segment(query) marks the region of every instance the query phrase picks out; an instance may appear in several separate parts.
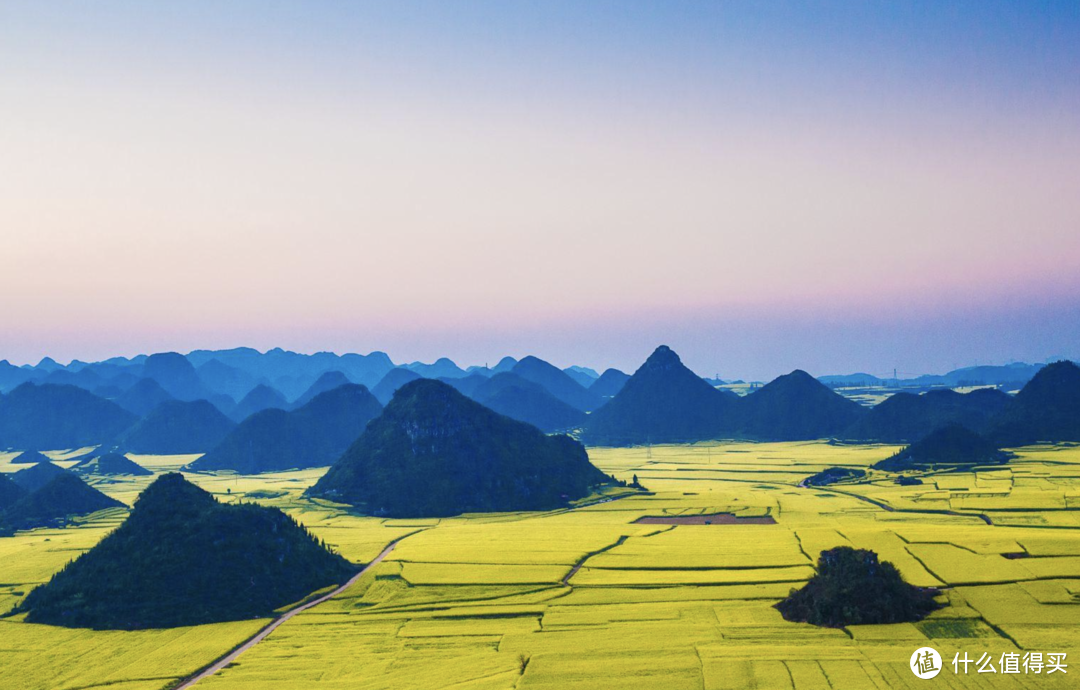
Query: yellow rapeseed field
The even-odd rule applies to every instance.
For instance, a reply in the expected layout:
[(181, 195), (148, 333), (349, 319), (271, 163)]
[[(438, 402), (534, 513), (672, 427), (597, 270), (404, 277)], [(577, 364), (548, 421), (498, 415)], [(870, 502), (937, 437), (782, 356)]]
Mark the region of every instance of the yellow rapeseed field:
[[(252, 500), (283, 508), (350, 560), (367, 562), (394, 540), (400, 540), (388, 558), (344, 593), (290, 620), (228, 668), (199, 685), (212, 690), (351, 690), (407, 688), (546, 689), (662, 688), (707, 690), (926, 687), (908, 669), (909, 657), (917, 647), (933, 646), (945, 661), (940, 686), (980, 688), (1063, 687), (1074, 683), (1080, 662), (1080, 447), (1025, 447), (1008, 467), (922, 476), (923, 484), (901, 487), (890, 474), (871, 470), (866, 481), (813, 488), (799, 487), (804, 478), (829, 466), (868, 467), (897, 448), (814, 443), (724, 443), (589, 450), (594, 464), (624, 480), (636, 474), (649, 494), (612, 491), (561, 511), (467, 516), (437, 520), (391, 520), (351, 515), (341, 506), (301, 497), (322, 469), (254, 476), (189, 475), (224, 501)], [(29, 625), (16, 617), (0, 619), (0, 686), (22, 690), (165, 689), (238, 644), (264, 623), (255, 621), (162, 631), (100, 632)], [(943, 607), (919, 623), (826, 629), (784, 621), (772, 605), (811, 576), (819, 551), (841, 545), (874, 549), (915, 585), (941, 587)], [(69, 528), (28, 532), (0, 540), (0, 608), (6, 609), (121, 521), (125, 511), (112, 509)], [(1003, 653), (1066, 653), (1070, 673), (1006, 675), (998, 667)], [(640, 518), (716, 514), (773, 518), (775, 524), (646, 524)], [(130, 505), (150, 479), (101, 479), (95, 485)], [(992, 657), (996, 673), (953, 674), (951, 661), (955, 654)], [(177, 469), (191, 457), (136, 457), (154, 471)]]

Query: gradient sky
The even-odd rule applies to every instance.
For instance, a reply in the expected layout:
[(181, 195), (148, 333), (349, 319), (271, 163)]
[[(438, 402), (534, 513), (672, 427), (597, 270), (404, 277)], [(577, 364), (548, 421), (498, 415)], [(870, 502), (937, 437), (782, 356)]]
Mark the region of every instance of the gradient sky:
[(16, 362), (230, 346), (389, 353), (397, 362), (448, 356), (465, 365), (533, 353), (557, 363), (634, 369), (656, 344), (668, 343), (699, 373), (764, 379), (798, 366), (815, 373), (941, 372), (958, 365), (1080, 356), (1080, 3), (1074, 2), (474, 2), (214, 2), (0, 2), (0, 357)]

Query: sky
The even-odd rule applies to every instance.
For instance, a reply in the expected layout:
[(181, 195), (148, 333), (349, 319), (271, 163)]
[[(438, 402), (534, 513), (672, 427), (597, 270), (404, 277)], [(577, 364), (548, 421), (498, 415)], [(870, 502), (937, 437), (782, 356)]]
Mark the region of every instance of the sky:
[(465, 366), (533, 353), (557, 364), (635, 369), (657, 344), (669, 344), (700, 374), (763, 380), (798, 367), (814, 373), (930, 373), (970, 364), (1080, 356), (1080, 2), (555, 2), (10, 2), (0, 1), (0, 358), (17, 363), (233, 346), (388, 353), (399, 363), (448, 356)]

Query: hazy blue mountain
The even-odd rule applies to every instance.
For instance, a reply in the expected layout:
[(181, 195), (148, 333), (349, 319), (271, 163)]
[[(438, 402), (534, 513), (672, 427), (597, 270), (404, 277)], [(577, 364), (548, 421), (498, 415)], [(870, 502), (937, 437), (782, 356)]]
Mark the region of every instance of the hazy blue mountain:
[(599, 376), (594, 370), (575, 366), (564, 368), (563, 372), (580, 385), (585, 388), (589, 388), (598, 380)]
[(468, 512), (491, 512), (552, 509), (589, 494), (591, 487), (610, 479), (590, 464), (584, 448), (568, 436), (546, 436), (535, 427), (504, 417), (460, 394), (450, 386), (435, 380), (416, 380), (402, 387), (383, 412), (308, 493), (350, 503), (367, 513), (395, 517), (443, 517)]
[(1048, 365), (1036, 373), (1008, 405), (991, 420), (987, 436), (998, 445), (1012, 447), (1042, 442), (1080, 441), (1080, 367), (1069, 361), (1060, 361)]
[(211, 359), (195, 368), (196, 372), (205, 389), (212, 392), (229, 396), (234, 401), (241, 400), (258, 384), (258, 380), (250, 373), (224, 363), (217, 359)]
[(119, 445), (127, 451), (142, 454), (184, 454), (205, 452), (215, 447), (235, 427), (235, 423), (218, 410), (214, 405), (205, 400), (187, 401), (173, 400), (162, 403), (120, 436)]
[(197, 625), (225, 621), (272, 617), (276, 609), (297, 602), (317, 590), (346, 581), (357, 568), (331, 552), (283, 511), (250, 503), (225, 505), (175, 472), (159, 477), (140, 495), (128, 519), (95, 546), (54, 575), (49, 582), (33, 589), (19, 607), (29, 622), (98, 629), (142, 629)]
[(530, 424), (546, 432), (571, 430), (582, 425), (586, 417), (585, 413), (555, 397), (540, 385), (526, 380), (512, 373), (501, 373), (487, 379), (470, 394), (466, 393), (469, 397), (491, 409), (510, 418)]
[(892, 381), (883, 379), (873, 375), (864, 373), (856, 373), (845, 375), (827, 375), (818, 377), (820, 382), (833, 387), (871, 387), (884, 385)]
[(907, 380), (903, 382), (919, 385), (941, 385), (953, 387), (977, 385), (1008, 385), (1020, 387), (1030, 380), (1045, 365), (1039, 364), (1014, 363), (1006, 365), (966, 367), (951, 371), (943, 375), (926, 375)]
[(399, 367), (391, 370), (386, 375), (372, 390), (372, 392), (378, 401), (384, 406), (389, 403), (396, 391), (405, 384), (423, 377), (419, 374), (409, 369)]
[(677, 354), (666, 346), (660, 345), (608, 403), (588, 416), (582, 436), (583, 440), (592, 445), (624, 446), (650, 443), (689, 442), (719, 438), (731, 428), (736, 400), (718, 391), (682, 364)]
[(142, 378), (151, 378), (158, 382), (165, 391), (178, 400), (190, 401), (200, 399), (206, 399), (210, 393), (205, 389), (192, 363), (181, 354), (173, 352), (151, 354), (143, 364), (141, 374)]
[(136, 417), (113, 402), (98, 397), (89, 392), (75, 386), (37, 385), (26, 382), (0, 399), (0, 448), (52, 450), (76, 448), (103, 443), (112, 439), (134, 422)]
[(545, 361), (533, 356), (527, 356), (518, 362), (512, 369), (512, 373), (524, 379), (539, 385), (560, 400), (580, 410), (587, 412), (594, 410), (603, 404), (604, 400), (575, 381), (563, 371)]
[(440, 378), (439, 380), (453, 387), (460, 392), (468, 397), (473, 398), (478, 389), (488, 383), (491, 377), (480, 374), (475, 374), (462, 378)]
[(605, 398), (609, 398), (614, 396), (622, 389), (626, 382), (630, 379), (630, 375), (623, 372), (617, 369), (609, 368), (603, 372), (597, 380), (589, 387), (593, 394)]
[(467, 376), (480, 375), (478, 376), (489, 377), (493, 375), (492, 370), (486, 366), (472, 365), (465, 369)]
[(510, 372), (518, 363), (518, 360), (509, 356), (505, 356), (497, 363), (495, 367), (491, 368), (491, 373), (493, 374)]
[(34, 366), (34, 369), (44, 372), (51, 372), (63, 369), (62, 365), (58, 363), (50, 357), (46, 356), (41, 359), (38, 364)]
[[(297, 397), (324, 372), (330, 370), (340, 370), (351, 380), (370, 387), (376, 384), (395, 365), (384, 352), (373, 352), (367, 355), (352, 353), (341, 355), (329, 352), (321, 352), (310, 355), (292, 352), (277, 348), (262, 353), (251, 348), (236, 348), (229, 350), (197, 350), (188, 354), (188, 358), (197, 366), (210, 360), (215, 359), (251, 374), (256, 380), (270, 382), (288, 396)], [(292, 381), (291, 385), (283, 385), (282, 379)]]
[(139, 417), (143, 417), (163, 402), (174, 399), (155, 379), (143, 378), (113, 400), (117, 405)]
[(778, 378), (737, 401), (735, 418), (739, 434), (760, 440), (779, 441), (806, 440), (835, 437), (848, 428), (867, 411), (859, 404), (838, 394), (804, 371), (796, 370)]
[(20, 367), (16, 367), (6, 360), (0, 360), (0, 393), (5, 393), (28, 381), (33, 373)]
[(405, 367), (425, 378), (463, 378), (468, 374), (450, 359), (444, 357), (439, 359), (432, 364), (427, 364), (420, 362), (412, 362)]
[(236, 422), (240, 422), (254, 414), (267, 409), (287, 409), (291, 407), (283, 394), (270, 386), (263, 384), (259, 384), (246, 395), (233, 409), (228, 416)]
[(335, 461), (363, 431), (369, 421), (381, 412), (382, 407), (366, 387), (356, 384), (347, 384), (318, 395), (305, 405), (292, 411), (269, 409), (248, 417), (211, 451), (191, 464), (190, 469), (197, 471), (227, 469), (249, 474), (298, 468), (326, 466)]
[(980, 389), (964, 394), (948, 389), (937, 389), (920, 395), (904, 392), (896, 393), (875, 406), (843, 433), (845, 439), (889, 443), (908, 443), (917, 441), (936, 429), (952, 424), (959, 424), (976, 431), (985, 430), (991, 418), (1003, 410), (1011, 401), (1010, 395), (994, 389)]
[(292, 407), (301, 407), (319, 394), (333, 389), (343, 385), (352, 383), (343, 372), (335, 370), (325, 372), (298, 398), (292, 403)]

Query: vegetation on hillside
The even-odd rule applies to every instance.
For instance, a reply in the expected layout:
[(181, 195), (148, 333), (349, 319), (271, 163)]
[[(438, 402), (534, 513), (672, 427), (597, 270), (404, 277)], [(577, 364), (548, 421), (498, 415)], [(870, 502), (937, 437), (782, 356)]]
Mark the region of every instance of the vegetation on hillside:
[(129, 629), (164, 628), (270, 616), (276, 608), (298, 601), (316, 590), (345, 581), (357, 568), (336, 554), (331, 553), (294, 520), (277, 509), (251, 504), (224, 505), (177, 473), (162, 475), (141, 494), (129, 518), (97, 545), (54, 575), (48, 583), (33, 590), (16, 610), (26, 611), (28, 622), (100, 629)]
[(906, 583), (894, 565), (887, 561), (879, 561), (878, 555), (873, 551), (842, 546), (821, 552), (816, 573), (802, 589), (792, 591), (789, 597), (776, 605), (785, 619), (828, 627), (840, 627), (849, 625), (888, 624), (921, 620), (938, 606), (934, 600), (936, 590), (919, 588)]
[(352, 504), (370, 514), (398, 517), (454, 516), (461, 513), (552, 509), (589, 494), (591, 487), (611, 480), (592, 465), (582, 445), (567, 436), (546, 436), (533, 426), (504, 417), (471, 400), (443, 382), (425, 379), (411, 382), (400, 389), (380, 416), (371, 422), (357, 441), (311, 490), (310, 494)]

